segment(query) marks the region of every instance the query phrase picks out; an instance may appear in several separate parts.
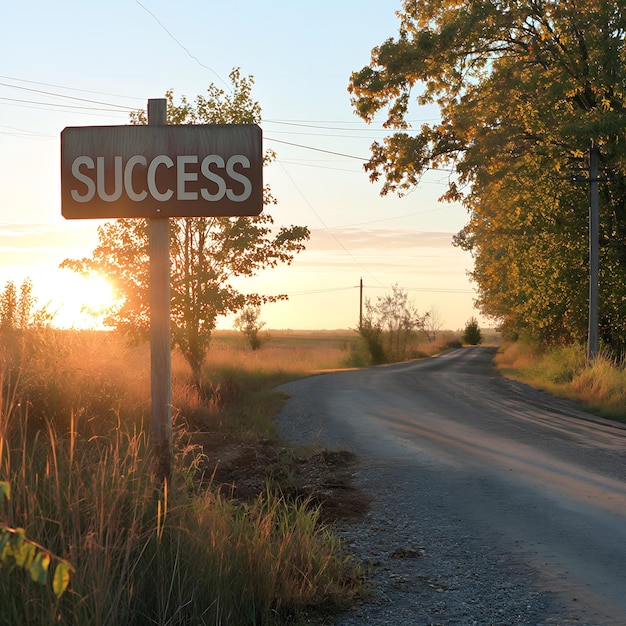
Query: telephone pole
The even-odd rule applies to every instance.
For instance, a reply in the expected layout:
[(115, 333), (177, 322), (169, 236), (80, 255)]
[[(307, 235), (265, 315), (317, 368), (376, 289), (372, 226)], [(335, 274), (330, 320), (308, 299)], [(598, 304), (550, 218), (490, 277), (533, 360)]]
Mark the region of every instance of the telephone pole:
[(598, 305), (599, 261), (599, 182), (610, 182), (616, 179), (612, 177), (599, 177), (598, 172), (599, 150), (591, 138), (589, 152), (589, 177), (572, 176), (572, 180), (576, 182), (584, 182), (589, 183), (589, 296), (588, 323), (588, 336), (587, 357), (589, 361), (594, 360), (598, 353)]
[(359, 330), (363, 329), (362, 328), (363, 318), (363, 280), (361, 277), (360, 282), (360, 303), (359, 324)]
[(589, 219), (589, 264), (590, 272), (589, 287), (588, 342), (587, 358), (591, 361), (598, 355), (598, 285), (599, 263), (599, 216), (598, 163), (598, 150), (592, 139), (590, 145), (589, 168), (590, 200)]

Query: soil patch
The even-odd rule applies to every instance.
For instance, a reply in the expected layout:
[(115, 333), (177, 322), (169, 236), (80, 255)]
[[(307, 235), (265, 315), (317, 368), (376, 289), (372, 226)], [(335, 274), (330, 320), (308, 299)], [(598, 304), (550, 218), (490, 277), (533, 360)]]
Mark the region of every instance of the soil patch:
[(288, 446), (283, 441), (264, 439), (243, 442), (229, 439), (216, 433), (196, 433), (193, 438), (194, 443), (202, 448), (203, 460), (199, 468), (199, 476), (203, 483), (211, 484), (233, 499), (250, 503), (269, 488), (280, 492), (286, 499), (294, 501), (307, 501), (319, 508), (322, 519), (328, 523), (341, 519), (359, 519), (368, 510), (369, 497), (353, 485), (353, 477), (357, 462), (356, 456), (345, 450), (334, 451), (322, 449), (312, 449), (304, 450)]

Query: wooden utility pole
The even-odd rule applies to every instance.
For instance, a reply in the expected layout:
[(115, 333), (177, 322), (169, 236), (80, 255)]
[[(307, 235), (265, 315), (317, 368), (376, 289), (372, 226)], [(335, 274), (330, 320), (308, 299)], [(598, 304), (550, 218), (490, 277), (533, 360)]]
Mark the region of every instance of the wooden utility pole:
[[(151, 419), (154, 467), (155, 475), (160, 482), (169, 481), (172, 465), (171, 367), (170, 308), (170, 261), (169, 257), (170, 239), (170, 223), (167, 217), (149, 218), (150, 290), (150, 336), (151, 358)], [(148, 104), (148, 125), (167, 126), (167, 99), (149, 99)]]
[(359, 330), (363, 329), (362, 328), (363, 322), (363, 280), (361, 277), (360, 282), (360, 304), (359, 325)]
[(599, 256), (598, 250), (599, 244), (599, 225), (598, 150), (591, 139), (589, 162), (590, 204), (589, 215), (589, 266), (590, 270), (589, 285), (588, 346), (587, 356), (588, 360), (592, 360), (598, 355), (598, 290)]

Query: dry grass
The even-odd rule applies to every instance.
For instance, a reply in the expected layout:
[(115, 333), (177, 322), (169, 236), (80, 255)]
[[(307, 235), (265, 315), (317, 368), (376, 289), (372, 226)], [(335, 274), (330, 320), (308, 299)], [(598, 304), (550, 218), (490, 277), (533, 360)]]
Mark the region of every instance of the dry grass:
[(542, 350), (527, 343), (518, 342), (508, 345), (501, 351), (497, 358), (498, 367), (505, 375), (522, 381), (553, 394), (580, 402), (590, 411), (606, 417), (626, 421), (626, 370), (623, 361), (617, 361), (604, 352), (591, 362), (587, 361), (585, 348), (581, 346), (565, 346)]
[(279, 624), (294, 620), (315, 606), (340, 605), (352, 596), (357, 585), (352, 569), (332, 531), (319, 521), (320, 510), (305, 499), (290, 500), (260, 484), (255, 496), (234, 500), (216, 486), (197, 481), (199, 467), (207, 467), (206, 455), (185, 427), (195, 406), (197, 420), (208, 432), (213, 425), (235, 438), (259, 439), (270, 426), (280, 396), (267, 395), (267, 385), (329, 364), (336, 367), (343, 348), (333, 340), (321, 350), (307, 337), (292, 355), (281, 343), (257, 354), (242, 349), (233, 338), (217, 336), (207, 368), (209, 396), (202, 399), (189, 384), (189, 372), (180, 357), (173, 357), (174, 399), (177, 411), (175, 476), (167, 492), (158, 489), (151, 477), (150, 448), (144, 424), (149, 413), (148, 346), (130, 348), (111, 334), (47, 331), (23, 337), (1, 356), (6, 377), (0, 388), (0, 479), (10, 479), (13, 496), (0, 515), (7, 524), (25, 527), (28, 536), (70, 561), (76, 569), (68, 591), (58, 602), (50, 590), (31, 585), (19, 572), (0, 570), (0, 624), (136, 625), (151, 624)]
[(300, 376), (315, 373), (320, 371), (345, 367), (351, 344), (356, 340), (356, 332), (349, 331), (271, 331), (270, 338), (260, 350), (253, 351), (249, 349), (239, 333), (224, 331), (216, 333), (207, 360), (207, 369), (216, 369), (230, 368), (246, 371), (277, 372), (286, 375)]

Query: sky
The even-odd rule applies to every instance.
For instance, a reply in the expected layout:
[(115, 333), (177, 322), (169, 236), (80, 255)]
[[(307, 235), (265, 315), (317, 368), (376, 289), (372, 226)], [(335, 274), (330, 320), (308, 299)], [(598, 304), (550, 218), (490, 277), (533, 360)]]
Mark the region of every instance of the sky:
[[(61, 216), (60, 133), (67, 126), (128, 125), (130, 111), (146, 108), (148, 98), (162, 98), (169, 89), (192, 100), (212, 83), (227, 89), (229, 72), (235, 67), (254, 79), (253, 97), (262, 107), (263, 147), (275, 150), (278, 159), (264, 170), (264, 179), (279, 203), (269, 209), (276, 225), (307, 225), (312, 233), (306, 249), (291, 264), (260, 273), (246, 288), (260, 293), (289, 295), (289, 301), (265, 305), (259, 318), (271, 329), (344, 329), (358, 326), (360, 292), (373, 303), (396, 285), (404, 289), (420, 312), (433, 311), (446, 329), (461, 329), (473, 315), (485, 324), (472, 304), (477, 294), (466, 273), (473, 268), (471, 255), (452, 246), (452, 238), (465, 224), (468, 216), (461, 205), (439, 202), (451, 173), (428, 171), (419, 186), (404, 197), (380, 196), (380, 184), (370, 182), (363, 168), (373, 141), (383, 139), (382, 117), (369, 126), (354, 114), (347, 88), (351, 73), (369, 64), (372, 48), (398, 33), (400, 0), (319, 0), (313, 4), (287, 0), (178, 0), (110, 0), (104, 3), (74, 0), (18, 2), (0, 1), (0, 285), (30, 277), (39, 304), (56, 313), (57, 325), (78, 327), (92, 322), (81, 310), (86, 304), (95, 309), (109, 299), (106, 283), (84, 280), (58, 265), (65, 259), (89, 256), (96, 245), (99, 220), (66, 220)], [(437, 110), (414, 107), (409, 117), (414, 128), (437, 118)], [(217, 327), (228, 328), (232, 318), (224, 318)]]

